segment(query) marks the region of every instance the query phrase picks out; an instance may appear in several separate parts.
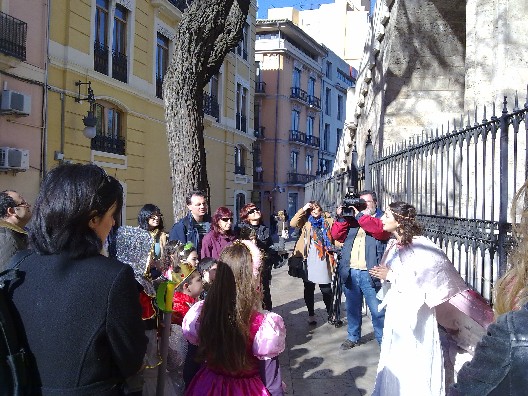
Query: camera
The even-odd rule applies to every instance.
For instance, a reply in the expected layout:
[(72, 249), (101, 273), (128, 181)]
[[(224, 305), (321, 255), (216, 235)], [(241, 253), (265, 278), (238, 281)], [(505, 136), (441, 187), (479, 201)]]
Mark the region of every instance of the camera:
[(355, 208), (359, 211), (363, 211), (367, 208), (367, 204), (365, 200), (361, 198), (357, 193), (347, 193), (343, 201), (342, 205), (342, 216), (354, 216), (355, 214), (353, 208)]

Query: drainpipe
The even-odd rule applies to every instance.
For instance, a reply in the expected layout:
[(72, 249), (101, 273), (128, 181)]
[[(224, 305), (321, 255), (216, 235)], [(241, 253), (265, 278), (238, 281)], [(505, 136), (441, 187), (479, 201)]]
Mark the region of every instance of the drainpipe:
[[(277, 176), (277, 151), (279, 120), (278, 116), (279, 112), (280, 86), (280, 63), (279, 66), (277, 69), (276, 94), (275, 119), (275, 127), (274, 150), (274, 163), (273, 174), (274, 186), (270, 193), (274, 190), (278, 183)], [(279, 24), (277, 21), (277, 26), (279, 34), (278, 33), (279, 44), (281, 37), (280, 31)], [(270, 207), (270, 217), (272, 213), (272, 209)], [(280, 62), (280, 56), (278, 61)]]
[[(48, 92), (49, 70), (49, 59), (50, 25), (50, 14), (51, 0), (47, 0), (47, 21), (45, 37), (46, 43), (45, 73), (44, 84), (43, 98), (42, 113), (42, 123), (43, 127), (42, 132), (42, 154), (40, 177), (43, 178), (47, 172), (47, 162), (48, 140)], [(64, 102), (63, 97), (61, 97), (62, 103)]]

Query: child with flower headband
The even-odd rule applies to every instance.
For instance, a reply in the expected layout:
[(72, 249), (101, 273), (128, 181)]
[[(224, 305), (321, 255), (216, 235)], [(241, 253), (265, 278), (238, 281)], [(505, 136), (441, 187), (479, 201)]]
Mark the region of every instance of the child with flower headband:
[[(215, 281), (211, 286), (207, 299), (193, 305), (183, 320), (183, 333), (187, 340), (196, 347), (188, 350), (196, 351), (196, 357), (204, 363), (188, 384), (185, 394), (190, 396), (207, 394), (222, 395), (264, 395), (283, 396), (283, 386), (277, 357), (284, 349), (286, 332), (283, 319), (274, 312), (260, 312), (262, 294), (260, 282), (260, 275), (262, 260), (260, 251), (252, 242), (245, 240), (238, 240), (224, 249), (219, 258)], [(187, 360), (194, 358), (188, 355)]]
[(197, 268), (199, 263), (198, 252), (192, 242), (183, 243), (179, 241), (169, 241), (164, 247), (162, 257), (163, 276), (170, 280), (174, 269), (174, 265), (183, 262), (190, 264), (193, 268)]

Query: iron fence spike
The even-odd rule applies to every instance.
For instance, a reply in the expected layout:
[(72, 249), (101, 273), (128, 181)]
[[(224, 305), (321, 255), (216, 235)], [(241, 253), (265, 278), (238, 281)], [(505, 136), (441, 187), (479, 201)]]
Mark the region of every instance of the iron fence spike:
[(528, 108), (528, 83), (527, 86), (527, 90), (526, 101), (524, 105), (525, 108)]
[(517, 89), (515, 93), (514, 106), (514, 111), (515, 111), (519, 110), (518, 105), (518, 94)]
[(482, 121), (483, 123), (487, 122), (486, 115), (486, 105), (484, 105), (484, 110), (483, 121)]
[(505, 114), (508, 112), (507, 107), (507, 96), (504, 96), (503, 107), (502, 113)]

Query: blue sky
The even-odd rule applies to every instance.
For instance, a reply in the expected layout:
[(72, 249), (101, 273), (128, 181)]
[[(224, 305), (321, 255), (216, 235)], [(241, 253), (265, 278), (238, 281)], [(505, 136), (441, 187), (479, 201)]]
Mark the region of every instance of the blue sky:
[[(273, 0), (258, 0), (258, 11), (257, 18), (263, 19), (267, 18), (267, 10), (270, 8), (294, 7), (300, 10), (318, 9), (321, 4), (326, 4), (333, 3), (334, 0)], [(373, 5), (376, 1), (371, 1)]]
[(267, 10), (270, 8), (294, 7), (300, 10), (313, 9), (318, 9), (320, 4), (324, 4), (333, 3), (333, 0), (316, 0), (318, 1), (310, 0), (258, 0), (258, 6), (259, 8), (257, 17), (262, 19), (267, 18)]

